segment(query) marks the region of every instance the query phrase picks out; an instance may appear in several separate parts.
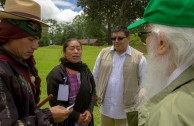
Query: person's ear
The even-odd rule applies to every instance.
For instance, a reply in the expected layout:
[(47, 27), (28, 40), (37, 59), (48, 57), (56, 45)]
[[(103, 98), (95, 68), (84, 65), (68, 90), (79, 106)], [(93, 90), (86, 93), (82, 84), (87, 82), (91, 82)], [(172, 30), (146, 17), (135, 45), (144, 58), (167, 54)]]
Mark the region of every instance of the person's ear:
[(160, 56), (161, 55), (165, 54), (168, 50), (169, 49), (169, 45), (165, 35), (164, 32), (159, 32), (159, 42), (157, 50), (157, 52)]
[(130, 34), (127, 38), (128, 41), (130, 41)]

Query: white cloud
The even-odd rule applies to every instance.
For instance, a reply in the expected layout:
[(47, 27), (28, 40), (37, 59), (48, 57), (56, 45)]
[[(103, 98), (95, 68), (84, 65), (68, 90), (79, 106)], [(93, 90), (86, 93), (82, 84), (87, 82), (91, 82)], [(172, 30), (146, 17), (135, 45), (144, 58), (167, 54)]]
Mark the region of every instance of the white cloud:
[(58, 20), (61, 21), (72, 22), (75, 17), (75, 16), (80, 15), (82, 15), (80, 14), (84, 11), (76, 12), (69, 9), (66, 9), (62, 11), (57, 15)]
[[(72, 22), (75, 16), (79, 15), (83, 12), (76, 12), (69, 9), (60, 10), (60, 9), (56, 7), (54, 3), (50, 0), (34, 0), (36, 1), (41, 5), (42, 19), (54, 19), (58, 21)], [(58, 2), (60, 2), (59, 0)], [(64, 2), (63, 3), (64, 5)]]
[(75, 5), (69, 2), (62, 0), (52, 0), (55, 5), (57, 6), (61, 6), (62, 8), (73, 9), (76, 7)]

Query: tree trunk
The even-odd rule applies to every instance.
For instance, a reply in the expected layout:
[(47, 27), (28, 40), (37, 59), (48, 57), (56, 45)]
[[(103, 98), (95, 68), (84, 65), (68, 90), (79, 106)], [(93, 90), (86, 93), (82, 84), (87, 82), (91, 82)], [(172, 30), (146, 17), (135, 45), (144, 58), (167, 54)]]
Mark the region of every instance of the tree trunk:
[(123, 27), (126, 23), (125, 14), (124, 10), (125, 12), (127, 10), (126, 7), (128, 0), (126, 0), (122, 2), (122, 5), (120, 10), (119, 17), (120, 21), (119, 19), (119, 25), (123, 25)]
[(109, 22), (108, 22), (107, 35), (107, 41), (108, 45), (112, 45), (111, 36), (111, 29), (112, 31), (111, 27), (111, 23)]

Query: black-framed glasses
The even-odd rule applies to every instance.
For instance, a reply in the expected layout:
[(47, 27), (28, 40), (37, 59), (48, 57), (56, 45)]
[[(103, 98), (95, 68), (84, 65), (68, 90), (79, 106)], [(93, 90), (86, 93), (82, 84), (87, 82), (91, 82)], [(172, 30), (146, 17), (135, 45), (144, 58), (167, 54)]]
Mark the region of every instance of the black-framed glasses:
[(141, 40), (141, 43), (142, 41), (145, 45), (146, 44), (146, 40), (147, 34), (151, 33), (153, 31), (141, 31), (143, 32), (139, 32), (138, 35)]
[(114, 41), (118, 40), (120, 42), (124, 39), (128, 37), (112, 37), (111, 40)]

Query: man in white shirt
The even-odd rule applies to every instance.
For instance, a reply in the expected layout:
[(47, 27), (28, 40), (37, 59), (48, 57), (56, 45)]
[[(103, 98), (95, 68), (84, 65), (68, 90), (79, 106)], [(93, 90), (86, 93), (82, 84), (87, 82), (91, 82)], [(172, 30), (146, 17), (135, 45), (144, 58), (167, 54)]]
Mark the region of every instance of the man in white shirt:
[(131, 107), (134, 103), (134, 98), (137, 94), (143, 76), (144, 68), (146, 64), (146, 60), (142, 53), (129, 46), (129, 42), (130, 38), (129, 32), (126, 27), (121, 26), (117, 26), (112, 33), (112, 40), (113, 46), (103, 49), (99, 54), (96, 60), (96, 63), (94, 67), (93, 73), (95, 81), (97, 85), (97, 90), (98, 102), (102, 105), (100, 106), (101, 120), (101, 126), (127, 126), (126, 112), (130, 111)]

